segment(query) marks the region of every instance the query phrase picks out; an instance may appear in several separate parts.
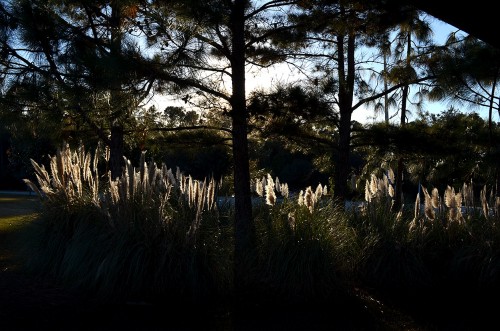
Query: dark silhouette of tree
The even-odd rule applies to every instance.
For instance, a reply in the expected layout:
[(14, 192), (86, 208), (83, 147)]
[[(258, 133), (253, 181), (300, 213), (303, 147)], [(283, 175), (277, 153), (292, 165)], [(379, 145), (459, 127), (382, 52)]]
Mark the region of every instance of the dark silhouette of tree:
[[(246, 73), (250, 66), (265, 67), (282, 60), (279, 50), (270, 43), (271, 36), (287, 29), (286, 18), (282, 13), (293, 1), (278, 0), (262, 1), (237, 0), (233, 1), (221, 0), (207, 1), (179, 1), (176, 10), (177, 17), (185, 19), (182, 24), (193, 27), (190, 42), (186, 42), (187, 50), (186, 55), (190, 57), (190, 61), (176, 64), (180, 74), (174, 76), (168, 69), (158, 74), (159, 80), (172, 81), (181, 86), (190, 87), (196, 92), (186, 95), (185, 103), (195, 103), (204, 100), (211, 105), (211, 111), (218, 110), (223, 114), (229, 116), (233, 165), (233, 182), (235, 202), (235, 283), (237, 291), (245, 287), (245, 281), (250, 277), (249, 254), (254, 247), (255, 233), (252, 216), (248, 136), (249, 132), (247, 102)], [(154, 15), (158, 26), (166, 25), (161, 15)], [(158, 35), (157, 44), (165, 43), (164, 36)]]
[[(281, 144), (284, 149), (303, 159), (307, 156), (313, 160), (318, 170), (329, 175), (333, 172), (331, 151), (335, 146), (337, 133), (335, 129), (338, 122), (337, 114), (331, 110), (331, 105), (321, 92), (313, 86), (295, 83), (286, 85), (277, 85), (268, 90), (259, 90), (251, 93), (248, 103), (248, 108), (250, 116), (251, 138), (258, 143), (272, 142)], [(308, 175), (304, 172), (299, 180), (294, 178), (293, 182), (276, 174), (281, 179), (288, 183), (292, 187), (294, 182), (301, 183), (300, 189), (313, 184), (307, 184)], [(328, 180), (324, 180), (322, 184), (327, 184)]]
[[(123, 160), (125, 131), (134, 123), (133, 115), (147, 99), (154, 86), (154, 77), (148, 65), (151, 61), (140, 41), (145, 39), (144, 19), (140, 1), (39, 1), (13, 0), (0, 2), (0, 18), (2, 22), (0, 36), (0, 48), (2, 56), (3, 87), (5, 92), (28, 84), (35, 87), (52, 86), (51, 102), (57, 103), (59, 109), (75, 122), (93, 131), (105, 145), (110, 148), (110, 167), (112, 179), (120, 175)], [(178, 54), (179, 50), (168, 49), (163, 58), (172, 53)]]
[(496, 49), (482, 42), (471, 36), (465, 37), (461, 41), (455, 33), (449, 36), (447, 43), (449, 47), (440, 49), (439, 52), (435, 52), (430, 63), (430, 68), (437, 77), (435, 86), (430, 92), (429, 96), (434, 100), (445, 101), (451, 105), (462, 106), (472, 109), (476, 109), (480, 107), (484, 107), (488, 109), (489, 121), (492, 124), (493, 111), (497, 111), (500, 117), (499, 95), (498, 97), (497, 85), (500, 69), (500, 52)]
[[(301, 42), (307, 39), (309, 47), (303, 54), (297, 54), (297, 57), (315, 60), (316, 76), (311, 80), (322, 88), (324, 93), (331, 96), (332, 109), (338, 114), (337, 141), (334, 151), (334, 196), (341, 201), (346, 199), (348, 191), (348, 179), (350, 175), (350, 167), (349, 163), (352, 145), (352, 114), (358, 108), (369, 105), (383, 97), (388, 95), (406, 85), (417, 83), (428, 79), (428, 77), (414, 77), (410, 80), (393, 84), (384, 88), (374, 87), (369, 84), (370, 78), (373, 74), (381, 75), (380, 63), (376, 57), (361, 57), (360, 54), (383, 43), (386, 39), (388, 31), (405, 18), (405, 10), (398, 8), (398, 15), (391, 17), (376, 4), (364, 1), (349, 1), (345, 2), (331, 1), (307, 1), (302, 4), (303, 12), (291, 18), (295, 21), (310, 23), (300, 25), (304, 27)], [(311, 52), (311, 45), (316, 45), (316, 52)]]
[[(500, 117), (500, 107), (498, 91), (498, 80), (500, 76), (500, 54), (499, 50), (471, 36), (461, 39), (454, 33), (449, 36), (447, 43), (449, 47), (440, 49), (439, 52), (435, 52), (429, 67), (436, 76), (436, 84), (428, 96), (434, 100), (446, 101), (453, 106), (464, 106), (470, 109), (475, 109), (482, 107), (488, 109), (488, 124), (490, 135), (490, 143), (489, 154), (498, 160), (500, 152), (500, 147), (497, 140), (493, 138), (493, 113), (496, 109)], [(500, 168), (498, 166), (496, 176), (496, 188), (500, 187)], [(495, 193), (500, 196), (498, 188)]]
[(34, 89), (29, 85), (25, 86), (19, 85), (16, 89), (12, 89), (3, 96), (0, 113), (0, 132), (2, 132), (2, 149), (0, 158), (2, 162), (0, 173), (3, 189), (23, 189), (27, 188), (21, 179), (28, 178), (35, 180), (30, 159), (34, 159), (41, 164), (48, 165), (48, 155), (56, 152), (56, 146), (65, 138), (68, 127), (63, 114), (57, 109), (57, 105), (51, 103), (50, 92), (46, 90), (47, 86)]
[[(404, 127), (394, 124), (387, 126), (382, 123), (366, 125), (364, 130), (358, 137), (358, 142), (363, 143), (358, 148), (362, 149), (366, 156), (366, 163), (364, 171), (365, 180), (372, 173), (377, 170), (390, 159), (392, 155), (398, 155), (404, 158), (406, 164), (404, 173), (408, 182), (413, 186), (404, 188), (405, 193), (414, 194), (419, 182), (426, 187), (436, 187), (442, 190), (448, 185), (454, 185), (457, 190), (465, 183), (473, 182), (476, 188), (481, 188), (485, 185), (495, 185), (494, 180), (497, 163), (488, 151), (489, 147), (489, 134), (488, 123), (476, 113), (465, 114), (453, 108), (451, 108), (437, 115), (421, 112), (419, 116)], [(493, 129), (493, 134), (496, 140), (499, 134), (498, 125), (494, 124)]]
[[(402, 84), (400, 96), (400, 126), (404, 128), (408, 120), (407, 116), (410, 99), (410, 82), (414, 81), (420, 76), (416, 67), (426, 60), (431, 41), (432, 31), (428, 22), (424, 19), (419, 11), (418, 10), (408, 11), (406, 19), (398, 24), (397, 32), (394, 38), (394, 50), (393, 52), (396, 64), (389, 69), (386, 73), (387, 78), (392, 82), (396, 84)], [(403, 184), (404, 158), (399, 156), (397, 160), (397, 164), (395, 178), (395, 197), (393, 209), (398, 210), (401, 208), (403, 201)], [(417, 94), (420, 98), (417, 108), (421, 108), (420, 102), (425, 94), (426, 90), (421, 88)]]

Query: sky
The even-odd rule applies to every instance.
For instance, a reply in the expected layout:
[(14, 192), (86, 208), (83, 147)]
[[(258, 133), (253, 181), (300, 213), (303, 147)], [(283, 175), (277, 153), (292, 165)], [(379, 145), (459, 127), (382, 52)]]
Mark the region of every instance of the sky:
[[(248, 93), (258, 88), (267, 88), (278, 82), (293, 82), (296, 78), (297, 71), (285, 64), (279, 64), (268, 70), (261, 70), (257, 72), (248, 71), (247, 76), (247, 85), (246, 89)], [(431, 23), (434, 34), (434, 39), (437, 44), (444, 44), (447, 38), (451, 32), (460, 31), (459, 29), (433, 17), (428, 17)], [(369, 123), (383, 121), (383, 114), (375, 116), (373, 110), (360, 108), (353, 112), (352, 119), (361, 123)], [(159, 109), (164, 109), (166, 105), (173, 105), (184, 106), (184, 102), (175, 101), (170, 97), (156, 96), (151, 100), (150, 105), (154, 105)], [(424, 109), (432, 113), (439, 113), (445, 110), (449, 109), (449, 105), (437, 102), (433, 102), (425, 101)], [(474, 109), (483, 118), (487, 119), (487, 109)], [(472, 110), (459, 108), (463, 111), (470, 111)], [(395, 120), (400, 117), (396, 116)], [(413, 119), (410, 116), (409, 120)], [(462, 31), (461, 33), (465, 35)]]
[[(453, 32), (460, 31), (459, 29), (442, 21), (431, 16), (426, 17), (431, 23), (432, 29), (434, 34), (433, 38), (436, 44), (440, 45), (445, 43), (449, 35)], [(361, 123), (369, 123), (383, 121), (385, 115), (381, 114), (375, 117), (372, 111), (364, 109), (359, 109), (353, 112), (353, 119)], [(449, 109), (449, 105), (439, 102), (432, 102), (426, 101), (424, 105), (424, 110), (428, 111), (432, 113), (439, 113), (445, 110)], [(399, 116), (396, 116), (396, 120), (399, 124)], [(410, 120), (413, 118), (412, 115), (408, 115)]]

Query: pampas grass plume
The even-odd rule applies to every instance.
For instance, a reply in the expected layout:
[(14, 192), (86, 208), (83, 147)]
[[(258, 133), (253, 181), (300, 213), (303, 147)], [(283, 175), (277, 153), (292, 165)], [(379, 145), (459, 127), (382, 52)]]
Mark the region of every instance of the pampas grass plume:
[(428, 192), (427, 188), (422, 185), (421, 186), (422, 190), (424, 194), (425, 199), (424, 200), (424, 213), (427, 218), (432, 221), (435, 219), (435, 213), (432, 204), (432, 199), (429, 193)]
[(432, 197), (431, 201), (433, 209), (434, 208), (439, 208), (439, 193), (437, 188), (433, 188), (432, 193)]
[(370, 203), (372, 199), (372, 194), (370, 188), (370, 183), (367, 179), (366, 181), (365, 188), (365, 201), (369, 203)]
[(414, 214), (414, 220), (418, 219), (420, 215), (420, 196), (421, 195), (417, 194), (415, 203)]
[(304, 204), (304, 194), (303, 190), (300, 190), (299, 194), (298, 195), (298, 204), (299, 206), (303, 206)]
[(276, 196), (275, 191), (274, 182), (269, 174), (268, 175), (267, 183), (265, 187), (266, 203), (267, 205), (274, 206), (276, 202)]

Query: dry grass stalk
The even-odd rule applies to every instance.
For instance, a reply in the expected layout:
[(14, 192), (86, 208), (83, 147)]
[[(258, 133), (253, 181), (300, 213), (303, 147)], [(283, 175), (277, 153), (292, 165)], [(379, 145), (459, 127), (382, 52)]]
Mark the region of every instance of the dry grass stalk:
[(447, 185), (444, 195), (444, 200), (445, 204), (449, 209), (449, 221), (456, 221), (460, 223), (464, 223), (464, 219), (461, 210), (463, 200), (461, 192), (455, 193), (455, 189)]
[(454, 188), (453, 188), (448, 185), (444, 193), (444, 202), (446, 206), (446, 207), (451, 208), (455, 207), (456, 200), (455, 199), (455, 193)]
[(24, 182), (43, 199), (54, 200), (62, 197), (69, 203), (75, 202), (82, 198), (85, 194), (90, 193), (92, 200), (95, 205), (99, 204), (98, 198), (99, 188), (99, 184), (97, 172), (97, 161), (90, 162), (91, 158), (90, 154), (85, 152), (82, 145), (76, 152), (72, 153), (68, 144), (64, 144), (62, 148), (58, 150), (56, 156), (51, 157), (49, 165), (51, 173), (50, 175), (42, 164), (42, 167), (33, 160), (31, 160), (40, 189), (37, 188), (35, 184), (25, 178)]
[(268, 173), (268, 177), (267, 182), (265, 188), (266, 205), (274, 206), (276, 203), (275, 185), (273, 180), (269, 174)]
[(285, 198), (289, 198), (289, 189), (287, 183), (281, 183), (277, 176), (274, 180), (269, 173), (260, 179), (251, 180), (251, 191), (257, 195), (257, 196), (265, 198), (265, 203), (268, 205), (275, 205), (277, 201), (277, 194), (279, 194)]
[(420, 196), (421, 195), (417, 194), (415, 203), (414, 212), (414, 220), (418, 219), (420, 216)]
[(424, 213), (427, 218), (432, 221), (434, 221), (435, 217), (435, 212), (432, 203), (432, 198), (428, 192), (428, 191), (422, 184), (421, 186), (422, 190), (424, 194)]
[(378, 179), (375, 174), (371, 174), (370, 179), (366, 181), (365, 190), (365, 199), (368, 204), (369, 205), (375, 202), (381, 202), (385, 203), (388, 208), (392, 208), (394, 202), (393, 198), (395, 193), (391, 178), (394, 174), (388, 171), (384, 174), (382, 179)]
[(170, 183), (172, 183), (173, 186), (177, 186), (178, 184), (178, 183), (175, 176), (174, 175), (171, 169), (167, 169), (166, 165), (163, 164), (162, 167), (162, 173), (165, 173), (166, 175), (166, 177)]
[(288, 214), (288, 224), (293, 233), (294, 231), (295, 233), (296, 222), (294, 214), (291, 212), (289, 213)]
[(473, 184), (471, 179), (471, 181), (470, 185), (467, 185), (465, 182), (462, 187), (462, 191), (463, 201), (465, 205), (468, 210), (473, 208), (475, 206), (474, 205)]
[(255, 182), (255, 192), (258, 196), (263, 197), (264, 193), (264, 189), (262, 185), (262, 183), (258, 178)]
[(490, 206), (495, 205), (496, 201), (495, 202), (496, 198), (496, 196), (493, 186), (490, 191), (489, 201), (488, 202)]
[(106, 162), (109, 162), (110, 158), (110, 150), (109, 146), (106, 146), (105, 149), (105, 158)]
[(393, 186), (394, 186), (395, 182), (395, 175), (393, 169), (389, 167), (387, 170), (386, 175), (390, 185)]
[(281, 188), (280, 189), (281, 194), (284, 198), (288, 198), (289, 196), (289, 191), (288, 184), (286, 183), (280, 185)]
[(299, 206), (303, 206), (305, 204), (304, 201), (304, 194), (303, 190), (300, 190), (299, 194), (298, 195), (298, 204)]
[(366, 179), (365, 190), (365, 200), (367, 203), (371, 203), (373, 196), (371, 192), (370, 186), (370, 182), (367, 180)]
[(317, 186), (315, 192), (315, 196), (318, 198), (316, 199), (320, 199), (323, 194), (323, 188), (321, 184), (317, 184), (319, 185)]
[(309, 210), (312, 213), (314, 209), (314, 207), (317, 201), (315, 193), (313, 192), (311, 187), (310, 186), (306, 188), (304, 195), (304, 204)]
[[(145, 159), (145, 151), (141, 156), (138, 168), (134, 168), (129, 160), (125, 159), (125, 166), (121, 176), (114, 180), (108, 175), (106, 187), (100, 189), (98, 170), (98, 149), (92, 159), (91, 153), (86, 153), (82, 145), (74, 153), (70, 149), (66, 143), (50, 161), (50, 173), (43, 167), (32, 160), (39, 186), (26, 179), (26, 184), (43, 199), (56, 201), (59, 205), (75, 203), (86, 204), (89, 200), (101, 210), (103, 215), (108, 215), (110, 226), (129, 226), (131, 221), (137, 221), (135, 215), (130, 215), (131, 209), (136, 207), (150, 209), (158, 214), (151, 219), (168, 224), (172, 219), (169, 209), (175, 204), (180, 208), (187, 206), (194, 211), (194, 216), (186, 233), (188, 243), (196, 243), (196, 238), (204, 212), (216, 209), (215, 197), (217, 184), (213, 179), (201, 182), (185, 176), (177, 168), (176, 177), (164, 164), (160, 168), (153, 162), (147, 163)], [(176, 200), (170, 201), (174, 188)]]
[(437, 209), (440, 208), (440, 202), (439, 193), (437, 188), (433, 188), (432, 193), (432, 200), (431, 198), (432, 207)]
[(376, 197), (379, 189), (378, 180), (375, 174), (371, 174), (371, 179), (369, 185), (370, 192), (372, 197)]
[(267, 181), (265, 176), (263, 176), (261, 180), (262, 187), (265, 188), (267, 184)]
[(388, 195), (392, 198), (394, 197), (395, 191), (393, 185), (389, 184), (388, 189)]
[(198, 229), (200, 225), (207, 195), (207, 190), (206, 179), (203, 183), (196, 181), (193, 185), (192, 189), (195, 190), (192, 194), (194, 197), (193, 204), (196, 208), (196, 213), (194, 221), (191, 224), (187, 234), (186, 233), (188, 243), (195, 244), (196, 242), (196, 234), (198, 233)]
[(384, 174), (382, 179), (380, 180), (379, 181), (379, 191), (381, 191), (382, 195), (387, 196), (389, 195), (389, 182), (388, 178), (386, 174)]
[(490, 218), (489, 217), (489, 208), (488, 201), (486, 195), (487, 190), (486, 186), (486, 184), (480, 192), (480, 197), (483, 214), (486, 219)]
[(210, 211), (215, 205), (216, 201), (215, 197), (216, 191), (216, 184), (213, 178), (209, 181), (207, 191), (207, 207)]
[(495, 200), (495, 217), (498, 219), (500, 215), (500, 197), (496, 197)]
[[(415, 231), (418, 227), (422, 227), (423, 226), (421, 221), (420, 218), (421, 207), (420, 206), (420, 193), (417, 193), (415, 202), (414, 207), (414, 216), (412, 220), (409, 224), (409, 232), (411, 232)], [(403, 212), (400, 209), (399, 213)]]

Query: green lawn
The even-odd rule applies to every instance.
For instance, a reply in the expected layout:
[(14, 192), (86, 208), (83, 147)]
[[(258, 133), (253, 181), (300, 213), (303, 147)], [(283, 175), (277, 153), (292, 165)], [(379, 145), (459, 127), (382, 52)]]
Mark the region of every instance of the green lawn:
[(39, 202), (38, 197), (32, 196), (0, 194), (0, 265), (8, 265), (14, 262), (14, 252), (19, 252), (23, 245), (23, 236), (26, 232), (27, 226), (36, 215), (37, 210), (39, 206)]
[(12, 217), (19, 216), (27, 215), (31, 214), (35, 212), (39, 206), (39, 202), (38, 197), (33, 195), (31, 196), (20, 195), (4, 194), (0, 194), (0, 230), (3, 226), (4, 220)]

